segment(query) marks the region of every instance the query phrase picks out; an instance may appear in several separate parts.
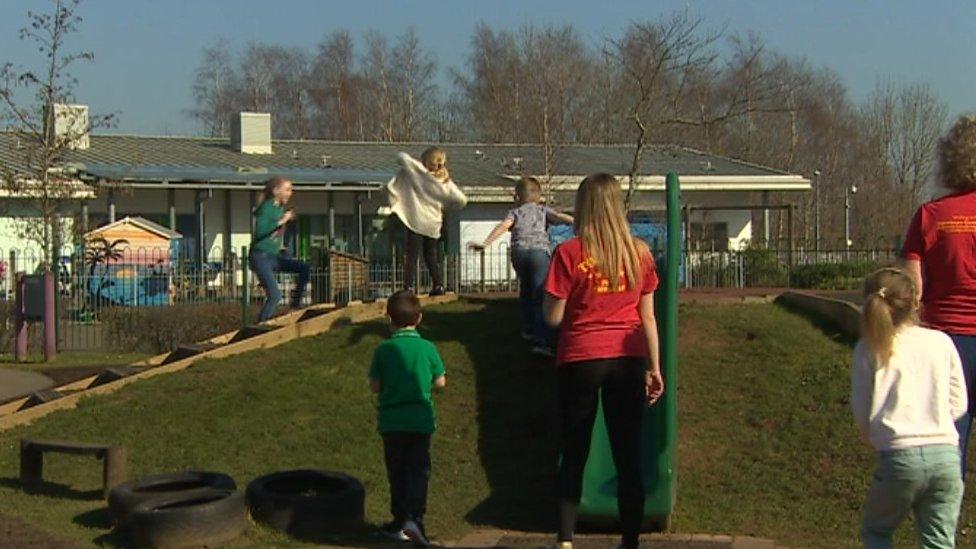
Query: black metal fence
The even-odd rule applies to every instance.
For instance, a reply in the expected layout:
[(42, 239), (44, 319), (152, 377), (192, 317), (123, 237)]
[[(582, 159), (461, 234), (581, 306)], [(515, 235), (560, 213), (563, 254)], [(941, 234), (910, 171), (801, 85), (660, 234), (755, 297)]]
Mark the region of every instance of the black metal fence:
[[(119, 342), (152, 328), (143, 324), (169, 311), (179, 310), (193, 318), (192, 310), (200, 312), (193, 322), (207, 323), (215, 318), (212, 331), (223, 333), (243, 323), (244, 300), (252, 320), (265, 298), (256, 276), (246, 268), (243, 249), (226, 253), (216, 248), (205, 261), (178, 258), (167, 250), (127, 250), (111, 253), (66, 248), (59, 256), (57, 270), (57, 309), (59, 349), (66, 351), (81, 350), (121, 351)], [(856, 287), (865, 273), (898, 260), (896, 250), (781, 250), (757, 248), (738, 251), (686, 251), (682, 256), (681, 279), (683, 288), (720, 287), (774, 287), (841, 288)], [(384, 298), (404, 285), (405, 265), (402, 256), (365, 259), (337, 252), (319, 251), (306, 258), (311, 268), (311, 280), (301, 304), (336, 303)], [(445, 257), (439, 266), (447, 290), (466, 293), (518, 291), (519, 283), (506, 245), (482, 252), (470, 249)], [(29, 250), (0, 250), (0, 353), (8, 352), (12, 345), (15, 272), (38, 272), (46, 262), (40, 252)], [(431, 288), (431, 275), (420, 261), (415, 275), (420, 292)], [(284, 297), (294, 291), (295, 277), (286, 274), (277, 276)], [(165, 341), (179, 341), (178, 334)]]
[(759, 248), (734, 251), (685, 251), (682, 272), (682, 280), (684, 288), (728, 288), (783, 287), (836, 289), (849, 289), (853, 286), (859, 286), (861, 278), (870, 271), (895, 263), (899, 257), (898, 250), (891, 249), (851, 250), (783, 250)]

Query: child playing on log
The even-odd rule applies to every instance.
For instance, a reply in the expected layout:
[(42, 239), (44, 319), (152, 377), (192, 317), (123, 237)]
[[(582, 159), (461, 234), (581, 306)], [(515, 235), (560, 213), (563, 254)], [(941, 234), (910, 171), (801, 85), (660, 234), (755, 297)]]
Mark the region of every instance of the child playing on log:
[(553, 358), (554, 354), (549, 330), (543, 318), (542, 307), (545, 280), (550, 266), (550, 246), (547, 225), (558, 223), (572, 224), (574, 220), (572, 216), (558, 212), (541, 203), (543, 196), (541, 183), (534, 177), (523, 177), (516, 183), (514, 199), (515, 207), (508, 212), (504, 220), (496, 226), (482, 243), (470, 243), (471, 248), (482, 250), (488, 247), (506, 232), (511, 232), (511, 260), (519, 281), (520, 291), (519, 295), (522, 317), (522, 337), (533, 345), (532, 353)]
[(457, 185), (451, 180), (447, 165), (446, 151), (438, 147), (430, 147), (422, 153), (420, 162), (404, 152), (396, 155), (401, 167), (396, 176), (387, 186), (389, 200), (392, 210), (403, 223), (407, 230), (404, 279), (406, 288), (416, 292), (415, 274), (417, 269), (418, 255), (422, 254), (432, 281), (431, 296), (445, 294), (443, 277), (438, 267), (439, 261), (438, 241), (441, 237), (444, 210), (448, 208), (461, 209), (466, 205), (467, 199)]

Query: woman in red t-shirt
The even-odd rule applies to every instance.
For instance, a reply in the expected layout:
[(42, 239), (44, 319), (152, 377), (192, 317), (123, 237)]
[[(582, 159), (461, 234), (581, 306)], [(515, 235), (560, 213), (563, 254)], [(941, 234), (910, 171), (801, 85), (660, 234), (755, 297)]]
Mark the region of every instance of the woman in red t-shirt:
[(941, 184), (950, 191), (948, 195), (925, 204), (919, 208), (908, 230), (903, 249), (907, 270), (911, 273), (921, 293), (923, 324), (946, 333), (952, 338), (962, 360), (970, 406), (969, 411), (956, 422), (962, 456), (962, 467), (965, 474), (967, 445), (972, 424), (976, 375), (976, 116), (962, 116), (938, 144), (938, 162)]
[(624, 548), (637, 547), (644, 506), (644, 494), (640, 460), (641, 421), (644, 407), (654, 403), (663, 393), (653, 295), (658, 283), (654, 262), (645, 244), (631, 237), (617, 179), (608, 174), (594, 174), (583, 180), (576, 195), (575, 214), (576, 237), (556, 247), (547, 278), (544, 311), (547, 323), (560, 329), (557, 351), (560, 414), (562, 431), (562, 458), (558, 474), (560, 544), (566, 548), (572, 541), (582, 489), (582, 480), (600, 393), (603, 398), (603, 408), (618, 477), (618, 501)]

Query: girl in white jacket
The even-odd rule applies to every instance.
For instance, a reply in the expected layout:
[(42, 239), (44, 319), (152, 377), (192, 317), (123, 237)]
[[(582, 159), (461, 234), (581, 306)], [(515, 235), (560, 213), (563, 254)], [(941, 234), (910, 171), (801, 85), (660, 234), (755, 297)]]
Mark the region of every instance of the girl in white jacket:
[(462, 209), (467, 203), (466, 197), (451, 179), (447, 168), (445, 151), (437, 147), (429, 147), (421, 156), (421, 162), (405, 153), (398, 153), (397, 158), (401, 167), (394, 179), (387, 185), (389, 201), (392, 210), (403, 223), (407, 230), (404, 279), (406, 288), (417, 292), (414, 276), (417, 268), (418, 254), (422, 251), (426, 266), (430, 274), (433, 285), (430, 295), (440, 295), (445, 292), (441, 273), (438, 267), (438, 241), (441, 236), (444, 209)]
[(912, 279), (903, 270), (887, 268), (873, 273), (865, 282), (862, 318), (862, 338), (855, 347), (852, 375), (852, 405), (856, 423), (862, 436), (877, 451), (877, 466), (864, 508), (861, 533), (866, 548), (891, 548), (892, 536), (898, 525), (910, 512), (914, 512), (919, 548), (954, 548), (956, 527), (963, 493), (957, 432), (953, 422), (966, 412), (968, 403), (960, 357), (953, 343), (945, 333), (917, 326), (918, 293)]

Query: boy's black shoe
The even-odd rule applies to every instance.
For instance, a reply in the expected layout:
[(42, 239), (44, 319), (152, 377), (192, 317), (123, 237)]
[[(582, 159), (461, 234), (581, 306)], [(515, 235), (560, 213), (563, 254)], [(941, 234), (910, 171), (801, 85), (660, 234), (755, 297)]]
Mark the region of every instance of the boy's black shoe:
[(407, 542), (411, 541), (404, 531), (401, 523), (397, 521), (391, 521), (381, 526), (380, 529), (383, 534), (390, 539), (399, 542)]
[(408, 520), (404, 525), (403, 530), (404, 534), (412, 541), (414, 546), (419, 547), (430, 547), (430, 543), (424, 531), (423, 523), (418, 520)]
[(436, 286), (430, 291), (429, 296), (433, 297), (436, 296), (441, 296), (446, 294), (445, 288), (442, 286)]

